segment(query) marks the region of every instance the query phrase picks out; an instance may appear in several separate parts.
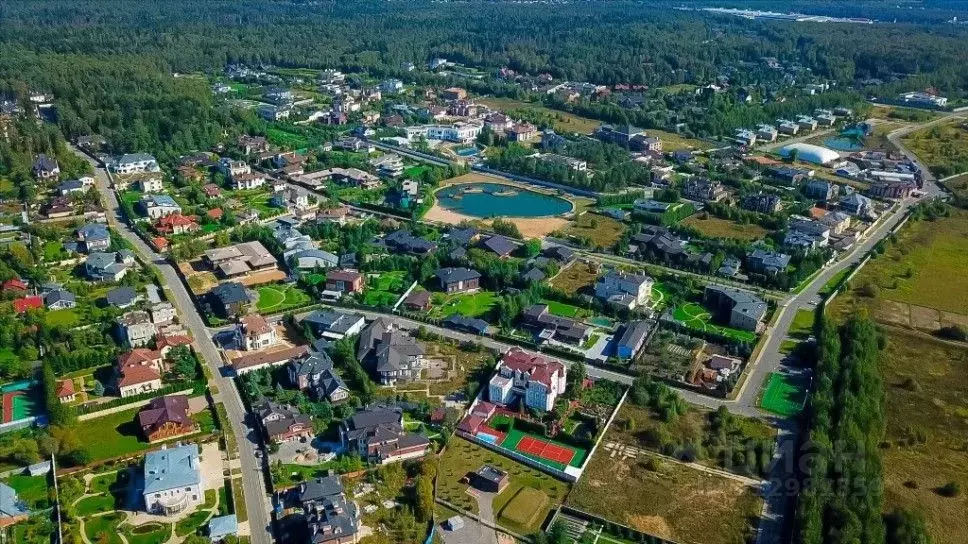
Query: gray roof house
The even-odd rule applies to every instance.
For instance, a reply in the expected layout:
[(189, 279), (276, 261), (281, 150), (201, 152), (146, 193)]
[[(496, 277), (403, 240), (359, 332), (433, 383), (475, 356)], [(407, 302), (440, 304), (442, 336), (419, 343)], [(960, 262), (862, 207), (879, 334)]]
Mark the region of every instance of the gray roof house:
[(132, 254), (125, 250), (118, 252), (111, 252), (107, 253), (97, 252), (90, 253), (85, 262), (85, 271), (89, 278), (96, 281), (108, 281), (113, 282), (118, 281), (124, 277), (128, 270), (134, 263), (134, 258)]
[(713, 313), (717, 320), (726, 323), (731, 327), (751, 331), (759, 331), (768, 308), (767, 303), (751, 292), (722, 285), (712, 284), (705, 287), (704, 294), (704, 303)]
[(319, 400), (325, 399), (334, 402), (345, 400), (349, 395), (349, 390), (343, 381), (333, 368), (333, 362), (328, 355), (323, 352), (306, 354), (290, 362), (288, 366), (288, 372), (291, 383), (301, 390), (308, 390), (313, 397)]
[(338, 475), (328, 475), (303, 482), (293, 490), (296, 499), (303, 509), (308, 529), (310, 544), (338, 544), (356, 541), (359, 524), (359, 512), (355, 502), (346, 500), (341, 480)]
[(44, 296), (44, 302), (47, 308), (51, 310), (55, 310), (72, 308), (76, 306), (76, 299), (74, 294), (69, 291), (62, 289), (56, 289), (46, 293)]
[(85, 251), (90, 252), (106, 250), (110, 247), (110, 234), (107, 226), (97, 223), (88, 223), (77, 229), (77, 234), (78, 240), (82, 243)]
[(768, 251), (761, 248), (757, 248), (752, 252), (747, 255), (747, 267), (750, 271), (774, 275), (785, 270), (791, 259), (790, 255)]
[(485, 240), (482, 245), (494, 253), (498, 256), (503, 258), (507, 257), (517, 249), (520, 245), (520, 244), (502, 235), (494, 235)]
[(399, 381), (418, 379), (423, 366), (423, 348), (412, 338), (402, 331), (396, 328), (389, 322), (381, 318), (371, 323), (360, 335), (357, 353), (358, 358), (365, 367), (370, 367), (379, 378), (382, 384), (391, 385)]
[(0, 524), (4, 525), (15, 522), (29, 515), (29, 511), (24, 503), (18, 496), (15, 490), (6, 484), (0, 481)]
[(208, 533), (209, 539), (213, 542), (219, 542), (229, 535), (237, 536), (238, 530), (238, 521), (236, 513), (227, 515), (214, 517), (208, 522)]
[(303, 319), (302, 323), (309, 326), (312, 330), (314, 334), (327, 338), (337, 340), (357, 334), (362, 330), (365, 324), (364, 317), (360, 315), (326, 310), (315, 310)]
[(356, 451), (366, 459), (381, 463), (386, 463), (419, 457), (425, 455), (430, 441), (423, 435), (406, 433), (403, 428), (403, 410), (398, 406), (372, 405), (358, 411), (340, 424), (341, 441), (346, 450)]
[(121, 286), (107, 292), (105, 297), (108, 304), (118, 308), (126, 308), (131, 306), (137, 301), (139, 297), (137, 293), (132, 287), (126, 286)]

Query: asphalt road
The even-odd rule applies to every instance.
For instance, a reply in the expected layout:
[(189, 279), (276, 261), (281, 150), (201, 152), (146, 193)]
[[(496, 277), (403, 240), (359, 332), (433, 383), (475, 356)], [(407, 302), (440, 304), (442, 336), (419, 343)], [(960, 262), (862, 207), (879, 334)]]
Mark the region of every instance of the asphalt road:
[(221, 371), (221, 358), (194, 303), (174, 268), (163, 256), (158, 254), (149, 246), (127, 225), (119, 209), (119, 204), (106, 172), (96, 161), (75, 148), (75, 153), (89, 161), (95, 169), (96, 184), (105, 206), (108, 223), (136, 248), (136, 252), (143, 258), (151, 262), (162, 274), (167, 291), (176, 299), (171, 302), (178, 308), (180, 321), (190, 330), (195, 341), (195, 347), (211, 371), (214, 378), (208, 383), (216, 385), (226, 410), (230, 424), (238, 442), (245, 502), (251, 534), (251, 542), (258, 544), (269, 544), (273, 542), (269, 520), (270, 505), (267, 499), (261, 463), (254, 455), (260, 444), (258, 435), (246, 426), (246, 411), (231, 378), (224, 376)]

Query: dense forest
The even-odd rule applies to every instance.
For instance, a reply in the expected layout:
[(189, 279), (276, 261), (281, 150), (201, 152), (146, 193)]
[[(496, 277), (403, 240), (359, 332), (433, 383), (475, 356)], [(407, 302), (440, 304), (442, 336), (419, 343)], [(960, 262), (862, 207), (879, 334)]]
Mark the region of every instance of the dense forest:
[(878, 447), (884, 430), (883, 386), (878, 363), (885, 339), (870, 319), (855, 316), (839, 328), (827, 320), (822, 325), (818, 337), (818, 359), (815, 371), (814, 387), (805, 416), (805, 429), (799, 463), (803, 477), (796, 510), (794, 542), (800, 544), (839, 544), (858, 543), (914, 544), (928, 542), (923, 523), (918, 517), (907, 512), (895, 512), (883, 517), (883, 477)]
[[(898, 88), (933, 86), (957, 99), (968, 89), (968, 65), (962, 62), (968, 30), (964, 25), (912, 23), (865, 25), (752, 21), (733, 16), (672, 9), (663, 3), (591, 2), (546, 6), (503, 2), (449, 4), (425, 2), (234, 2), (54, 0), (43, 2), (3, 2), (0, 11), (0, 94), (29, 89), (51, 91), (56, 95), (58, 123), (68, 137), (91, 132), (105, 135), (116, 151), (153, 151), (163, 159), (182, 151), (207, 147), (225, 130), (236, 132), (240, 114), (214, 108), (204, 79), (189, 76), (172, 78), (172, 74), (215, 72), (231, 62), (365, 71), (377, 77), (404, 74), (403, 62), (422, 64), (435, 55), (487, 70), (509, 67), (524, 74), (550, 73), (557, 79), (585, 80), (603, 84), (633, 83), (654, 86), (709, 82), (725, 72), (738, 84), (748, 77), (767, 77), (745, 68), (768, 56), (808, 70), (811, 75), (850, 85), (865, 78), (878, 78)], [(782, 103), (772, 111), (752, 112), (734, 121), (719, 119), (731, 106), (714, 99), (683, 113), (684, 119), (630, 119), (645, 126), (662, 126), (674, 121), (697, 123), (695, 130), (713, 131), (742, 122), (784, 114)], [(843, 3), (816, 2), (818, 10), (848, 10)], [(608, 110), (599, 118), (616, 118)]]

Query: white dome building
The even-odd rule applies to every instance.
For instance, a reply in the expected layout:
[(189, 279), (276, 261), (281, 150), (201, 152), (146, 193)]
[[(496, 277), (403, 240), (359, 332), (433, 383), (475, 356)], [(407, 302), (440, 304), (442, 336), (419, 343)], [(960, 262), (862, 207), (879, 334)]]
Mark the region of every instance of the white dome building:
[(795, 143), (784, 146), (778, 153), (784, 158), (788, 158), (795, 149), (799, 160), (820, 165), (826, 165), (839, 159), (840, 157), (839, 153), (831, 149), (816, 145), (804, 143)]

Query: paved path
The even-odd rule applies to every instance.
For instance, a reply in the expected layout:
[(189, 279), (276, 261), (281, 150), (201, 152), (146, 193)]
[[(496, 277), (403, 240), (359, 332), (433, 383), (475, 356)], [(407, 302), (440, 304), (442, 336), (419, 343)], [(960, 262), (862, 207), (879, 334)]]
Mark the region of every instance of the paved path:
[(839, 130), (834, 128), (811, 131), (806, 132), (794, 137), (790, 137), (780, 138), (776, 141), (760, 145), (755, 145), (754, 147), (757, 151), (768, 152), (781, 147), (795, 143), (803, 142), (814, 138), (821, 137)]
[(246, 412), (231, 378), (221, 372), (221, 358), (192, 299), (173, 266), (167, 260), (152, 249), (127, 225), (120, 211), (120, 205), (111, 187), (107, 173), (94, 159), (74, 148), (75, 153), (89, 161), (95, 169), (96, 185), (101, 194), (109, 224), (131, 243), (141, 258), (155, 266), (161, 273), (165, 283), (164, 288), (175, 298), (171, 302), (177, 307), (180, 320), (191, 331), (196, 349), (210, 369), (214, 378), (208, 384), (217, 386), (223, 399), (230, 425), (238, 441), (246, 508), (252, 530), (251, 541), (256, 544), (268, 544), (273, 541), (269, 519), (270, 504), (267, 499), (261, 462), (254, 455), (259, 446), (259, 436), (245, 425)]
[(939, 196), (944, 193), (935, 183), (935, 177), (923, 162), (909, 149), (902, 143), (902, 138), (915, 131), (931, 126), (948, 121), (953, 118), (964, 119), (964, 112), (949, 112), (933, 120), (923, 123), (917, 123), (904, 126), (897, 129), (889, 133), (887, 137), (890, 143), (896, 147), (904, 156), (920, 168), (922, 172), (923, 185), (922, 190), (930, 197)]

